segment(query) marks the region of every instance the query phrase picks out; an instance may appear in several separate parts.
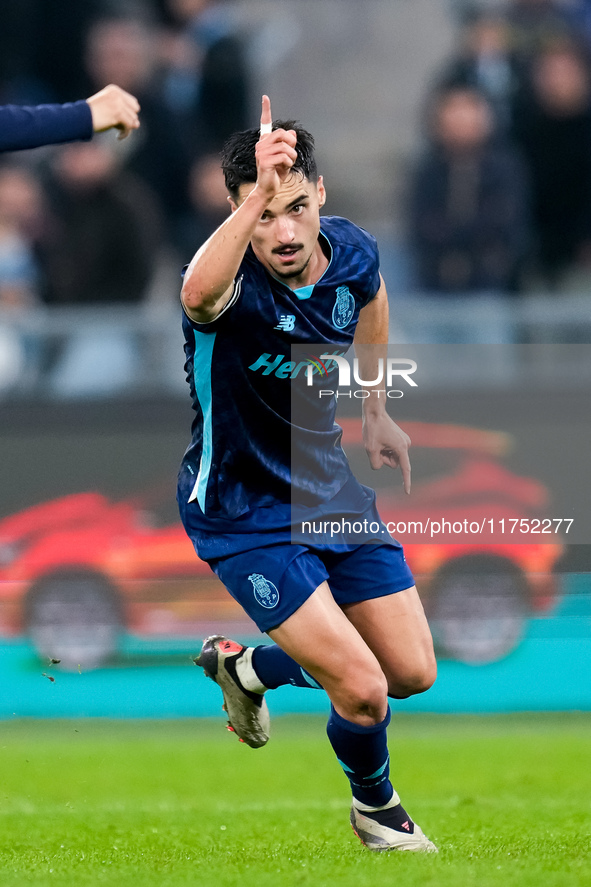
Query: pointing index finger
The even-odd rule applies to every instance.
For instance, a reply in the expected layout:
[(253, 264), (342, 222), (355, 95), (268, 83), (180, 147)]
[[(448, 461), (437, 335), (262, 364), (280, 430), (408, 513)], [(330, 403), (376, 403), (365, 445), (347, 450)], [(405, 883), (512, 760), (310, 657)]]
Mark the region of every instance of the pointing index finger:
[(400, 462), (399, 462), (403, 478), (403, 482), (404, 490), (407, 495), (410, 495), (411, 487), (411, 467), (409, 458), (407, 452), (400, 455)]
[(270, 100), (267, 95), (263, 95), (262, 100), (262, 108), (260, 124), (260, 136), (272, 133), (272, 120)]

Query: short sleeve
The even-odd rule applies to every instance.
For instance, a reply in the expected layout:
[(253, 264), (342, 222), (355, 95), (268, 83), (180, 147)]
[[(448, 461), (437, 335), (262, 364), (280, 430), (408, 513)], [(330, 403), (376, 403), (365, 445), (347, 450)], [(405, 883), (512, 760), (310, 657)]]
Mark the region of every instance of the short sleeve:
[[(218, 314), (211, 321), (204, 323), (197, 322), (190, 317), (181, 298), (181, 304), (184, 315), (191, 327), (198, 331), (207, 333), (216, 331), (220, 323), (228, 317), (232, 308), (239, 300), (242, 289), (243, 274), (241, 274), (234, 282), (234, 286), (232, 294), (226, 304)], [(180, 273), (183, 279), (189, 265), (185, 265)]]

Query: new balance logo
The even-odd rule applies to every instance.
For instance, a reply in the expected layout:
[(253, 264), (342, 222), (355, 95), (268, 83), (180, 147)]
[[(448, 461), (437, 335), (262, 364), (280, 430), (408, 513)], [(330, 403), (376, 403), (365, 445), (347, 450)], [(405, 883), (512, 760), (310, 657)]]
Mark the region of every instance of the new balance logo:
[(289, 332), (294, 330), (295, 324), (295, 316), (290, 314), (284, 314), (280, 315), (280, 319), (278, 324), (274, 328), (285, 332)]

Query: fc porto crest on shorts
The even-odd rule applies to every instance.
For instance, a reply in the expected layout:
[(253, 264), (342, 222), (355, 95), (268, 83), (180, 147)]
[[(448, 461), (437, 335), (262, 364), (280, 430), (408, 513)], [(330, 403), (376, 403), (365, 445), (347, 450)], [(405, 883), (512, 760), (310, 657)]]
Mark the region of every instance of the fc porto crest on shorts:
[(332, 313), (332, 320), (335, 327), (339, 329), (343, 329), (348, 326), (352, 319), (355, 308), (355, 301), (347, 286), (339, 286), (336, 291), (336, 299)]
[(279, 602), (279, 593), (277, 588), (273, 583), (268, 580), (261, 574), (253, 573), (247, 577), (253, 586), (253, 594), (258, 603), (264, 608), (269, 609), (276, 607)]

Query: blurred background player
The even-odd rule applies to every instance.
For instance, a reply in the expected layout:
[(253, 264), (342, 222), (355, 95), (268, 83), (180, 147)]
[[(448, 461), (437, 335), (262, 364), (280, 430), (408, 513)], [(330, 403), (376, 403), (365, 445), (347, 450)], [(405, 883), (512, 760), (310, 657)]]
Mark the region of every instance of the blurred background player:
[[(266, 743), (270, 726), (264, 691), (287, 684), (325, 688), (332, 704), (327, 734), (352, 788), (351, 825), (364, 844), (372, 850), (437, 850), (405, 811), (390, 782), (387, 728), (390, 718), (388, 695), (401, 698), (425, 691), (434, 681), (436, 668), (430, 631), (400, 545), (387, 534), (375, 507), (375, 493), (357, 483), (345, 457), (334, 422), (335, 400), (320, 410), (323, 424), (315, 426), (313, 453), (305, 449), (306, 469), (290, 449), (299, 452), (298, 421), (292, 424), (290, 362), (273, 376), (271, 355), (288, 354), (291, 343), (386, 346), (388, 339), (388, 305), (374, 238), (344, 218), (319, 216), (326, 197), (322, 178), (317, 175), (312, 136), (294, 123), (272, 123), (270, 101), (264, 96), (260, 130), (237, 133), (225, 145), (222, 163), (233, 212), (198, 252), (186, 270), (182, 292), (188, 376), (196, 415), (192, 439), (180, 472), (178, 497), (183, 523), (196, 548), (259, 627), (276, 644), (249, 648), (218, 635), (205, 640), (198, 664), (221, 686), (230, 723), (241, 739), (256, 748)], [(364, 442), (373, 468), (401, 466), (406, 492), (410, 491), (409, 439), (387, 414), (382, 399), (364, 400)], [(367, 519), (382, 529), (369, 539), (353, 535), (336, 543), (311, 535), (292, 545), (293, 501), (306, 519), (346, 514), (352, 521)], [(375, 370), (373, 352), (365, 356), (367, 371)]]

